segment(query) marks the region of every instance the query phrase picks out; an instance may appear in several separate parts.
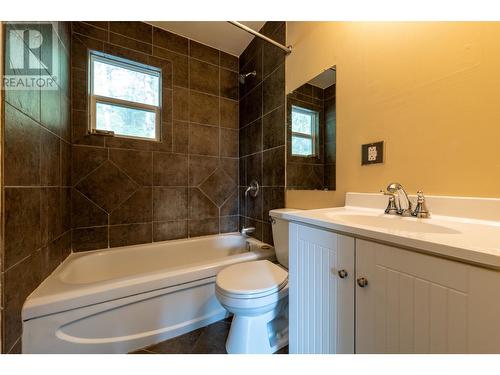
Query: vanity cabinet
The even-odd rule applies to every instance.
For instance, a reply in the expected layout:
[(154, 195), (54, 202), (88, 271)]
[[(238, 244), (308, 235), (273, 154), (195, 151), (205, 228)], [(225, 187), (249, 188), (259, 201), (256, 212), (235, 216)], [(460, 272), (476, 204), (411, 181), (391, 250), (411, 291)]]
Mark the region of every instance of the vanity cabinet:
[[(290, 353), (500, 353), (500, 272), (409, 250), (338, 234), (328, 231), (291, 223), (290, 248)], [(341, 280), (336, 272), (343, 267), (349, 267), (348, 277)], [(350, 263), (355, 258), (355, 266)]]
[(354, 250), (354, 238), (293, 223), (290, 223), (289, 284), (289, 353), (354, 353), (354, 277), (355, 273)]

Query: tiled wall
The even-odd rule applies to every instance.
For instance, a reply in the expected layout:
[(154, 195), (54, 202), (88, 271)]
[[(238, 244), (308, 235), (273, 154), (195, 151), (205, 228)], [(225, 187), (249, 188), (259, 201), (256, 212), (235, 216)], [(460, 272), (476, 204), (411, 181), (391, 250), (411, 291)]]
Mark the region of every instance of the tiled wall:
[[(287, 142), (288, 146), (287, 150), (287, 188), (308, 190), (317, 189), (335, 189), (335, 134), (336, 128), (335, 123), (336, 119), (335, 114), (335, 85), (330, 86), (324, 90), (307, 83), (287, 95)], [(306, 157), (293, 156), (291, 153), (291, 110), (293, 105), (298, 106), (319, 112), (318, 155), (314, 157)]]
[[(70, 63), (70, 24), (60, 21), (57, 25), (57, 58), (59, 62), (59, 72), (54, 72), (59, 78), (57, 91), (49, 91), (34, 89), (18, 91), (6, 90), (4, 97), (4, 109), (2, 126), (4, 171), (2, 189), (4, 202), (2, 248), (2, 266), (1, 273), (3, 289), (2, 302), (3, 311), (2, 322), (2, 352), (18, 353), (21, 349), (20, 337), (22, 332), (21, 309), (26, 298), (39, 284), (70, 252), (71, 233), (70, 218), (70, 162), (71, 157), (69, 67)], [(53, 53), (42, 45), (41, 53)]]
[[(80, 251), (234, 231), (238, 231), (238, 58), (217, 50), (141, 22), (72, 22), (72, 60), (73, 98), (72, 107), (73, 129), (72, 218), (74, 251)], [(162, 68), (163, 77), (162, 140), (158, 142), (92, 135), (87, 135), (87, 49), (101, 51)]]
[[(268, 221), (268, 213), (270, 209), (284, 207), (285, 161), (285, 53), (278, 48), (255, 37), (240, 57), (240, 73), (246, 73), (256, 70), (256, 77), (247, 77), (245, 84), (240, 84), (240, 201), (240, 225), (256, 227), (255, 237), (272, 244), (272, 233), (271, 226)], [(283, 44), (286, 42), (286, 22), (267, 22), (259, 32)], [(243, 196), (245, 189), (253, 179), (257, 180), (261, 187), (259, 195), (255, 198)]]

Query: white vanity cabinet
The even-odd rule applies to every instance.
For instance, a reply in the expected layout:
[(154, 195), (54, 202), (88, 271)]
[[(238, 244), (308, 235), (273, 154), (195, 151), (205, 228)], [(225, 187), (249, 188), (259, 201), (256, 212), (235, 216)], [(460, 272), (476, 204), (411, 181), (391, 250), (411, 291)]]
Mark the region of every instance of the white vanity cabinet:
[(354, 238), (293, 223), (290, 223), (289, 284), (289, 353), (354, 353), (354, 282), (355, 278), (354, 261)]
[[(413, 251), (337, 234), (333, 232), (298, 224), (291, 223), (290, 246), (290, 353), (500, 353), (500, 272)], [(347, 278), (341, 280), (336, 273), (339, 268), (345, 267), (349, 269)], [(355, 258), (355, 266), (351, 263)]]

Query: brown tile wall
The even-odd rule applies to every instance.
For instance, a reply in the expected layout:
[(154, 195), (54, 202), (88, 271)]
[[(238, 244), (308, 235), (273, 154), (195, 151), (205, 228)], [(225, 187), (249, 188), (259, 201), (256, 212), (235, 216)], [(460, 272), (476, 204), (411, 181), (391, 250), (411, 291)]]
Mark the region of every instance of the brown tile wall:
[[(335, 123), (336, 119), (335, 114), (335, 84), (323, 90), (307, 83), (287, 95), (287, 178), (287, 189), (302, 189), (306, 190), (323, 189), (335, 189), (335, 136), (336, 128)], [(319, 112), (319, 152), (318, 156), (305, 158), (291, 155), (291, 115), (292, 105), (314, 110)]]
[[(285, 82), (284, 69), (285, 55), (282, 50), (255, 37), (242, 54), (239, 61), (241, 74), (256, 70), (257, 76), (247, 78), (245, 84), (240, 84), (240, 131), (239, 135), (240, 145), (240, 224), (247, 227), (251, 226), (257, 228), (253, 236), (268, 243), (272, 243), (272, 231), (268, 219), (268, 213), (270, 209), (284, 207), (285, 203), (284, 195), (285, 185)], [(286, 42), (286, 22), (267, 22), (259, 32), (283, 44)], [(243, 196), (245, 189), (254, 178), (262, 185), (259, 195), (255, 198)]]
[[(238, 98), (238, 58), (212, 48), (141, 22), (72, 22), (72, 75), (73, 79), (72, 126), (73, 144), (72, 175), (72, 203), (73, 251), (81, 251), (227, 232), (238, 231)], [(162, 68), (163, 78), (162, 139), (158, 142), (92, 135), (87, 135), (87, 54), (89, 49), (101, 51)]]
[[(70, 170), (71, 149), (70, 126), (70, 25), (66, 22), (58, 22), (57, 27), (58, 40), (57, 51), (57, 58), (59, 62), (59, 72), (53, 72), (59, 78), (57, 91), (49, 91), (34, 89), (19, 91), (5, 91), (2, 127), (4, 175), (2, 181), (3, 209), (2, 252), (1, 273), (3, 289), (1, 301), (2, 309), (2, 353), (20, 353), (22, 328), (21, 309), (26, 298), (40, 283), (71, 251), (70, 197), (71, 195)], [(53, 52), (42, 44), (41, 53)]]

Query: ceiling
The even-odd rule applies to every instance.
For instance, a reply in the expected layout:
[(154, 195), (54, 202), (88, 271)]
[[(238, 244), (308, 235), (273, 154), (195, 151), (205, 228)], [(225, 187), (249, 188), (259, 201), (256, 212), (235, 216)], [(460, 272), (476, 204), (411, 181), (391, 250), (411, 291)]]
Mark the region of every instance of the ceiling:
[[(148, 21), (148, 23), (155, 26), (215, 48), (239, 57), (251, 41), (254, 36), (225, 21)], [(239, 21), (243, 24), (257, 31), (264, 25), (265, 21)]]
[(308, 83), (319, 88), (324, 89), (330, 86), (335, 83), (336, 83), (336, 71), (334, 67), (332, 68), (327, 69), (311, 80)]

